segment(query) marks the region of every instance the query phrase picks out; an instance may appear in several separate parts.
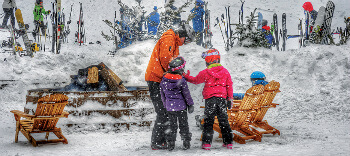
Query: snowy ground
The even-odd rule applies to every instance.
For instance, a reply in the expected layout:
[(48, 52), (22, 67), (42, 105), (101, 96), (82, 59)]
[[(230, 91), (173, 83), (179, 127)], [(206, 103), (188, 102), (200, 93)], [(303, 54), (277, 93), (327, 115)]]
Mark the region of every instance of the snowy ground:
[[(63, 0), (63, 6), (69, 15), (70, 5), (74, 3), (71, 28), (72, 32), (69, 37), (69, 43), (63, 45), (61, 54), (57, 55), (47, 52), (37, 52), (34, 58), (13, 56), (7, 53), (0, 53), (0, 80), (16, 80), (7, 82), (9, 85), (0, 90), (0, 102), (3, 109), (0, 110), (0, 152), (4, 155), (123, 155), (131, 154), (142, 155), (272, 155), (350, 155), (350, 110), (349, 106), (350, 94), (350, 44), (341, 46), (313, 45), (298, 50), (297, 40), (288, 40), (287, 52), (263, 49), (251, 49), (236, 47), (227, 52), (224, 51), (222, 38), (218, 27), (213, 27), (213, 44), (222, 54), (222, 65), (226, 67), (231, 74), (234, 85), (234, 92), (243, 92), (250, 87), (249, 76), (252, 72), (258, 70), (264, 72), (269, 80), (275, 80), (281, 83), (281, 92), (276, 97), (274, 102), (280, 104), (277, 108), (269, 110), (265, 119), (273, 126), (281, 131), (281, 136), (264, 135), (261, 142), (250, 141), (245, 144), (234, 144), (234, 150), (228, 150), (221, 147), (222, 141), (215, 132), (212, 151), (205, 151), (200, 149), (201, 143), (199, 139), (202, 131), (195, 125), (194, 115), (203, 115), (203, 110), (198, 107), (204, 104), (201, 94), (203, 85), (197, 85), (189, 84), (192, 96), (196, 104), (195, 112), (189, 115), (190, 130), (193, 134), (191, 149), (185, 151), (181, 149), (182, 143), (179, 137), (174, 151), (151, 151), (150, 146), (151, 129), (134, 128), (130, 131), (76, 131), (60, 125), (69, 144), (48, 144), (34, 148), (21, 133), (19, 137), (19, 142), (14, 144), (15, 126), (15, 121), (11, 110), (23, 110), (27, 90), (39, 88), (55, 87), (56, 82), (63, 82), (70, 83), (70, 75), (74, 75), (80, 69), (103, 62), (122, 78), (128, 86), (145, 86), (144, 73), (155, 43), (153, 40), (138, 42), (120, 51), (113, 57), (107, 54), (113, 47), (112, 42), (105, 41), (100, 34), (101, 30), (109, 32), (108, 28), (101, 19), (113, 20), (115, 10), (119, 9), (117, 2), (111, 0), (91, 1), (83, 2), (87, 38), (88, 42), (102, 41), (102, 45), (92, 44), (81, 46), (74, 44), (74, 32), (77, 28), (74, 20), (78, 20), (79, 0), (74, 0), (67, 2)], [(287, 13), (287, 29), (290, 34), (296, 34), (298, 19), (303, 17), (302, 5), (305, 1), (295, 0), (266, 1), (250, 0), (245, 3), (245, 16), (256, 7), (271, 22), (273, 13)], [(191, 75), (195, 75), (205, 68), (205, 64), (200, 55), (205, 49), (192, 44), (180, 47), (180, 53), (187, 61), (186, 69), (191, 70)], [(237, 14), (240, 7), (240, 1), (209, 1), (213, 19), (224, 13), (224, 6), (231, 6), (233, 21), (238, 21)], [(344, 16), (350, 16), (350, 1), (334, 0), (336, 6), (333, 22), (333, 28), (346, 26), (343, 21)], [(18, 7), (22, 9), (25, 22), (32, 23), (32, 2), (17, 1)], [(143, 4), (149, 13), (155, 4), (162, 6), (163, 0), (156, 1), (144, 0)], [(311, 0), (317, 10), (322, 5), (326, 4), (327, 0)], [(52, 10), (50, 1), (44, 1), (46, 9)], [(122, 1), (129, 5), (136, 5), (135, 1)], [(0, 39), (6, 38), (9, 34), (1, 32)], [(176, 6), (180, 6), (186, 0), (177, 0)], [(40, 138), (44, 135), (35, 135)]]

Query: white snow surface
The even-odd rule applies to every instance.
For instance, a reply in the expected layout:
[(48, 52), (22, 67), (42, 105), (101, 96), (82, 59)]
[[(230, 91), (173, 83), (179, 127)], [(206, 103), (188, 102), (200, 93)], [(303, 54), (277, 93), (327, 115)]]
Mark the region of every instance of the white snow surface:
[[(126, 81), (125, 86), (146, 86), (144, 75), (149, 59), (156, 42), (152, 40), (137, 42), (126, 48), (119, 50), (114, 57), (107, 55), (108, 51), (113, 49), (112, 41), (108, 42), (101, 37), (101, 30), (108, 34), (110, 29), (101, 19), (113, 20), (115, 10), (119, 16), (117, 0), (81, 1), (83, 5), (87, 42), (101, 41), (102, 45), (94, 44), (89, 44), (81, 46), (74, 44), (74, 34), (77, 29), (77, 23), (79, 12), (79, 0), (61, 1), (67, 18), (69, 17), (70, 5), (73, 4), (71, 31), (69, 42), (62, 45), (61, 55), (41, 51), (34, 54), (35, 58), (13, 56), (8, 53), (0, 53), (0, 80), (16, 80), (7, 82), (9, 85), (0, 90), (0, 103), (2, 107), (0, 111), (0, 155), (129, 155), (250, 155), (350, 155), (350, 110), (349, 106), (350, 96), (350, 44), (340, 46), (320, 45), (313, 45), (299, 49), (297, 39), (287, 40), (287, 50), (283, 52), (274, 49), (270, 50), (261, 48), (253, 49), (234, 47), (228, 51), (224, 51), (223, 42), (219, 28), (213, 26), (214, 19), (224, 13), (225, 6), (231, 6), (231, 21), (238, 22), (238, 12), (241, 6), (240, 1), (233, 1), (225, 0), (217, 1), (211, 0), (208, 7), (211, 11), (213, 38), (213, 44), (221, 53), (221, 64), (228, 69), (232, 76), (234, 92), (245, 92), (251, 85), (249, 79), (250, 74), (254, 71), (261, 71), (265, 73), (269, 81), (275, 80), (281, 83), (281, 93), (277, 94), (274, 102), (280, 104), (277, 108), (270, 109), (265, 117), (269, 124), (280, 130), (281, 135), (264, 135), (261, 142), (249, 141), (245, 144), (234, 143), (233, 151), (222, 147), (222, 140), (215, 131), (211, 151), (205, 151), (201, 149), (201, 130), (195, 124), (195, 115), (203, 115), (203, 109), (198, 107), (204, 104), (201, 93), (203, 85), (188, 84), (195, 103), (195, 112), (189, 115), (189, 126), (192, 133), (191, 150), (182, 150), (182, 144), (179, 134), (174, 151), (155, 151), (150, 148), (151, 129), (135, 127), (131, 130), (122, 130), (117, 132), (108, 129), (96, 131), (73, 130), (58, 124), (70, 144), (46, 144), (33, 147), (22, 134), (19, 134), (19, 143), (14, 143), (15, 131), (15, 121), (11, 110), (23, 110), (26, 100), (27, 90), (33, 89), (58, 87), (60, 82), (66, 82), (62, 86), (70, 83), (70, 75), (76, 74), (79, 69), (104, 62), (110, 68), (122, 79)], [(287, 24), (288, 34), (297, 34), (297, 24), (300, 18), (304, 18), (302, 4), (306, 1), (296, 0), (250, 0), (245, 2), (244, 9), (245, 17), (256, 7), (271, 24), (273, 15), (276, 11), (281, 23), (281, 16), (283, 12), (287, 13)], [(190, 70), (192, 75), (196, 75), (206, 67), (204, 61), (200, 56), (206, 49), (199, 47), (194, 42), (180, 47), (180, 55), (187, 60), (186, 69)], [(336, 6), (332, 25), (332, 29), (339, 27), (345, 27), (344, 16), (350, 16), (350, 2), (346, 0), (333, 0)], [(18, 8), (22, 10), (25, 23), (29, 23), (32, 30), (34, 1), (17, 1)], [(146, 14), (150, 13), (156, 4), (159, 8), (165, 4), (163, 0), (143, 0), (141, 4), (145, 6)], [(315, 10), (326, 5), (327, 0), (310, 0), (314, 5)], [(107, 120), (112, 121), (111, 117), (98, 115), (91, 121)], [(45, 10), (52, 10), (51, 4), (52, 0), (44, 1)], [(122, 1), (129, 6), (137, 5), (136, 1)], [(5, 39), (10, 35), (0, 31), (0, 38)], [(176, 0), (175, 5), (179, 7), (186, 0)], [(186, 12), (182, 14), (182, 18), (188, 15), (191, 8), (186, 8)], [(44, 133), (33, 136), (44, 138)], [(52, 44), (47, 40), (47, 46)]]

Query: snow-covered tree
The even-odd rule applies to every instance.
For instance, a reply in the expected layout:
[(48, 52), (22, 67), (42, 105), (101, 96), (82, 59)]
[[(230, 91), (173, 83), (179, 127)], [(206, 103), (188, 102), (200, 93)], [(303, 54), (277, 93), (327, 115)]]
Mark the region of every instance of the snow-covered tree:
[(269, 33), (268, 31), (262, 32), (261, 30), (257, 30), (256, 26), (257, 18), (259, 16), (255, 16), (256, 8), (252, 13), (251, 11), (251, 15), (246, 17), (247, 19), (245, 25), (244, 23), (236, 24), (236, 31), (233, 35), (234, 37), (233, 38), (238, 40), (237, 44), (240, 46), (247, 47), (265, 47), (267, 48), (271, 46), (268, 42), (268, 40), (264, 37)]
[(178, 8), (174, 6), (174, 4), (175, 0), (169, 0), (164, 4), (165, 12), (160, 13), (160, 23), (158, 27), (157, 36), (156, 38), (159, 39), (163, 33), (167, 31), (169, 29), (174, 29), (178, 28), (181, 21), (181, 15), (180, 17), (181, 12), (184, 12), (183, 9), (191, 4), (192, 0), (186, 2), (185, 4)]

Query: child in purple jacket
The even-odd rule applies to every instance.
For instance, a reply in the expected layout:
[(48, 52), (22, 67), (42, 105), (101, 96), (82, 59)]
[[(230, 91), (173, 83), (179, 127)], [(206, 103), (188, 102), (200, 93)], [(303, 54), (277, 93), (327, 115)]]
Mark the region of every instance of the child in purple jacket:
[[(190, 149), (190, 143), (192, 134), (190, 133), (188, 123), (187, 108), (189, 113), (192, 113), (194, 110), (193, 104), (194, 104), (193, 100), (191, 97), (190, 92), (188, 88), (187, 81), (181, 76), (184, 72), (184, 68), (186, 63), (183, 57), (177, 57), (169, 63), (168, 71), (164, 76), (160, 84), (161, 97), (163, 104), (167, 111), (168, 115), (169, 121), (166, 125), (167, 127), (165, 131), (166, 136), (165, 136), (167, 143), (167, 147), (169, 151), (173, 150), (175, 147), (176, 136), (177, 132), (177, 129), (179, 126), (181, 138), (183, 142), (184, 149)], [(176, 123), (179, 122), (179, 125)]]

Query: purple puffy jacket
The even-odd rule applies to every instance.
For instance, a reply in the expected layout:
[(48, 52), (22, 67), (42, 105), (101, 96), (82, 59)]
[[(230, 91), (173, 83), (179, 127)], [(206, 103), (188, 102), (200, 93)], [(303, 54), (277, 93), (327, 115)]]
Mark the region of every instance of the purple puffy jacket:
[(160, 84), (161, 98), (163, 102), (164, 107), (169, 111), (179, 111), (183, 110), (187, 108), (187, 105), (193, 105), (194, 103), (189, 91), (187, 83), (187, 81), (180, 75), (173, 74), (167, 73), (162, 79), (161, 83)]

